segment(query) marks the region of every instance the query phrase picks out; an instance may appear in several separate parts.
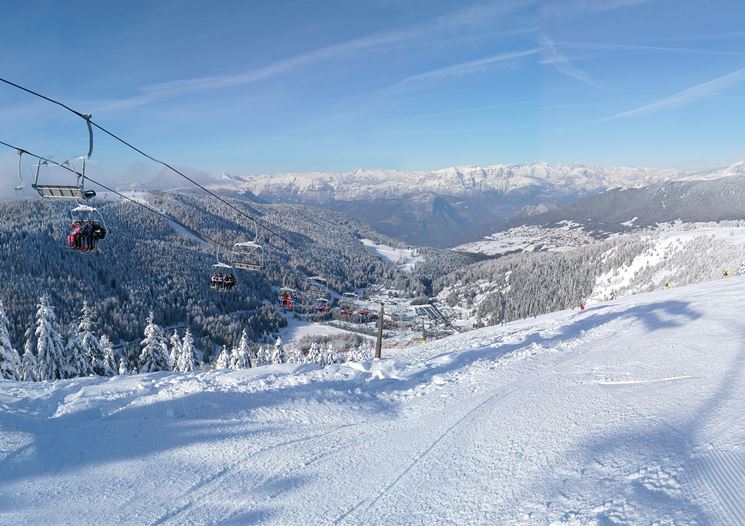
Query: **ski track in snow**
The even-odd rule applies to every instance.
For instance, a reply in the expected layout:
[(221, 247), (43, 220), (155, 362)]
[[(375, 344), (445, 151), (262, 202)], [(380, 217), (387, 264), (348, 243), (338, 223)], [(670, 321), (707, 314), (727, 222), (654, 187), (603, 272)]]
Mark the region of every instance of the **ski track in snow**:
[(287, 365), (246, 370), (175, 374), (163, 373), (107, 379), (87, 378), (48, 384), (0, 383), (0, 524), (472, 524), (745, 524), (745, 319), (745, 279), (734, 279), (617, 300), (577, 312), (567, 311), (457, 335), (416, 347), (388, 351), (381, 362), (327, 367)]

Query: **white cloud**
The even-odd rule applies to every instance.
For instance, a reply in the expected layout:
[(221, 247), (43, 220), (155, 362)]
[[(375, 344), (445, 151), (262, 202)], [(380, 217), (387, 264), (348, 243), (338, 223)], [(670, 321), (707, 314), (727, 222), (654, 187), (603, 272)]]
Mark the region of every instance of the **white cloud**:
[(590, 50), (615, 51), (641, 51), (662, 52), (681, 53), (704, 54), (731, 55), (745, 55), (745, 51), (730, 51), (730, 50), (686, 48), (681, 47), (633, 44), (598, 43), (594, 42), (562, 42), (555, 44), (563, 48)]
[(601, 119), (601, 121), (605, 121), (629, 117), (649, 112), (689, 103), (721, 91), (739, 83), (745, 81), (745, 68), (730, 73), (680, 91), (672, 95), (648, 104)]
[(564, 55), (560, 53), (553, 42), (547, 38), (542, 39), (544, 57), (542, 63), (550, 65), (563, 74), (589, 85), (602, 90), (607, 91), (607, 89), (595, 82), (589, 74), (578, 68)]
[(455, 64), (432, 70), (405, 78), (395, 85), (398, 87), (402, 87), (418, 83), (441, 80), (448, 78), (457, 77), (481, 71), (484, 71), (497, 64), (517, 59), (536, 54), (541, 50), (538, 48), (532, 49), (500, 53), (479, 59)]
[[(143, 87), (140, 94), (126, 99), (107, 102), (98, 107), (96, 111), (124, 110), (144, 105), (171, 97), (250, 84), (269, 79), (322, 61), (347, 58), (359, 53), (399, 45), (406, 45), (426, 37), (436, 36), (442, 40), (443, 34), (469, 30), (476, 30), (494, 33), (494, 21), (505, 15), (533, 5), (536, 0), (518, 0), (506, 1), (502, 0), (460, 9), (450, 13), (399, 30), (376, 33), (307, 52), (297, 54), (251, 70), (235, 74), (198, 77), (165, 82)], [(464, 34), (458, 34), (457, 38), (463, 38)]]
[(545, 18), (569, 18), (608, 11), (645, 4), (653, 0), (562, 0), (546, 4), (541, 10), (541, 15)]

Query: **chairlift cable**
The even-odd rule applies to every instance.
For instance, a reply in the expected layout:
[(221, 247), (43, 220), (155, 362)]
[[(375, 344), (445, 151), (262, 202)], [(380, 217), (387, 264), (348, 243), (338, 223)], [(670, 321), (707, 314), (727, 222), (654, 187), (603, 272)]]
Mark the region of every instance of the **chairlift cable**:
[[(84, 176), (88, 181), (122, 198), (143, 208), (148, 211), (176, 224), (200, 239), (205, 242), (220, 246), (228, 250), (231, 248), (226, 245), (200, 233), (174, 218), (126, 195), (106, 185), (87, 176)], [(23, 153), (38, 160), (49, 163), (64, 169), (78, 176), (82, 176), (82, 174), (67, 164), (57, 162), (0, 140), (0, 144), (7, 147)]]
[[(260, 221), (210, 190), (203, 185), (166, 162), (156, 158), (140, 149), (124, 139), (92, 120), (92, 116), (78, 111), (59, 101), (13, 82), (0, 76), (0, 81), (25, 92), (59, 106), (79, 117), (85, 120), (88, 127), (90, 139), (88, 157), (90, 157), (92, 150), (92, 126), (133, 150), (146, 158), (167, 168), (191, 183), (233, 210), (242, 216), (260, 225), (266, 230), (289, 245), (298, 248), (297, 245), (272, 229), (265, 223)], [(74, 172), (79, 175), (94, 182), (94, 181), (78, 172)]]

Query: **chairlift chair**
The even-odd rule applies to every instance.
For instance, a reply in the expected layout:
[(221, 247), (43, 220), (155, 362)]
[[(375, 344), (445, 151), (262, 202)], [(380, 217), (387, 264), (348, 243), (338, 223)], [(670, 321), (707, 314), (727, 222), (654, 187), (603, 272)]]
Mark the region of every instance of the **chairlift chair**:
[(330, 310), (330, 305), (328, 299), (324, 298), (317, 298), (314, 306), (314, 310), (318, 313), (327, 314)]
[(96, 251), (98, 247), (98, 243), (106, 237), (107, 233), (107, 229), (102, 216), (96, 208), (85, 204), (79, 204), (71, 210), (72, 222), (70, 226), (71, 230), (67, 237), (67, 244), (69, 248), (81, 252), (91, 253)]
[(83, 115), (88, 129), (89, 147), (86, 154), (78, 158), (81, 162), (80, 172), (70, 160), (65, 161), (58, 166), (66, 169), (75, 175), (75, 184), (61, 184), (39, 183), (39, 177), (42, 171), (42, 167), (49, 168), (51, 164), (45, 160), (40, 160), (35, 166), (36, 169), (32, 186), (43, 198), (52, 199), (71, 199), (75, 200), (88, 199), (95, 197), (96, 193), (92, 190), (84, 190), (86, 161), (91, 157), (93, 150), (93, 134), (90, 119), (91, 115)]
[(262, 246), (252, 241), (240, 242), (233, 245), (231, 256), (231, 265), (236, 269), (259, 272), (263, 271), (265, 266), (264, 261), (264, 251)]
[(339, 302), (341, 307), (346, 309), (351, 310), (356, 306), (359, 300), (359, 296), (356, 293), (344, 292)]
[(328, 283), (326, 279), (321, 276), (312, 276), (305, 279), (305, 290), (306, 294), (320, 298), (328, 298)]
[(221, 292), (227, 292), (231, 290), (237, 282), (234, 269), (231, 265), (218, 261), (212, 265), (212, 270), (210, 282), (211, 288)]
[(289, 287), (282, 287), (278, 295), (280, 304), (284, 309), (288, 310), (292, 310), (295, 305), (297, 301), (298, 297), (297, 291)]

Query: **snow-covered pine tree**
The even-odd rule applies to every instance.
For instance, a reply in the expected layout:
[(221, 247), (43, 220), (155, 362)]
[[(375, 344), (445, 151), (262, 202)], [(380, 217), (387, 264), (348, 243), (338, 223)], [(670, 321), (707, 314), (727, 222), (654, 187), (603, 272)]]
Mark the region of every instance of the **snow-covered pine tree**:
[(55, 380), (64, 378), (67, 371), (67, 365), (64, 352), (64, 346), (54, 310), (47, 295), (43, 295), (40, 299), (36, 316), (36, 328), (32, 335), (33, 341), (33, 346), (36, 350), (37, 371), (36, 372), (38, 380)]
[(171, 370), (178, 370), (178, 363), (182, 348), (182, 344), (179, 336), (177, 331), (175, 329), (170, 339), (170, 349), (169, 362)]
[(77, 326), (80, 333), (80, 341), (82, 342), (83, 352), (95, 375), (104, 376), (103, 351), (101, 348), (101, 343), (95, 333), (96, 327), (93, 314), (93, 310), (86, 300), (84, 301), (80, 317), (80, 325)]
[(95, 374), (86, 354), (79, 331), (79, 327), (77, 322), (72, 322), (68, 327), (67, 340), (65, 351), (67, 367), (65, 374), (65, 378), (70, 378), (88, 376)]
[[(32, 351), (33, 346), (28, 345), (29, 340), (27, 340), (27, 344), (24, 353), (21, 360), (20, 373), (20, 380), (25, 381), (38, 381), (37, 370), (38, 372), (38, 363)], [(27, 334), (31, 332), (31, 329), (28, 329)]]
[(268, 365), (272, 363), (272, 350), (267, 346), (261, 346), (258, 352), (258, 359), (261, 365)]
[(232, 351), (235, 357), (234, 359), (235, 369), (241, 369), (252, 367), (251, 358), (251, 345), (246, 332), (244, 328), (238, 347)]
[(306, 362), (316, 364), (320, 362), (321, 356), (320, 348), (316, 342), (313, 342), (311, 345), (307, 355)]
[(324, 348), (323, 351), (322, 363), (325, 365), (329, 365), (337, 362), (336, 356), (336, 352), (331, 341), (329, 341)]
[(99, 339), (95, 334), (95, 327), (94, 314), (92, 309), (88, 303), (84, 301), (81, 314), (81, 318), (79, 326), (80, 335), (85, 355), (93, 371), (93, 374), (105, 376), (104, 355)]
[(145, 337), (141, 342), (142, 349), (139, 358), (139, 372), (142, 373), (165, 371), (169, 370), (169, 360), (167, 342), (160, 326), (154, 322), (154, 313), (151, 311), (147, 319), (147, 325), (144, 332)]
[(118, 365), (112, 343), (108, 337), (104, 333), (99, 340), (103, 354), (103, 376), (115, 376), (118, 372)]
[(17, 351), (13, 347), (11, 343), (8, 328), (9, 324), (2, 301), (0, 299), (0, 379), (9, 379), (13, 380), (20, 379), (20, 373), (21, 361)]
[(271, 359), (272, 363), (276, 364), (285, 363), (285, 354), (281, 338), (278, 337), (275, 342), (273, 350)]
[(227, 347), (223, 345), (221, 351), (218, 356), (215, 362), (215, 369), (226, 369), (231, 367), (231, 352), (227, 348)]
[(125, 375), (129, 374), (127, 362), (126, 356), (125, 358), (123, 355), (119, 361), (118, 372), (119, 375)]
[(194, 370), (196, 358), (195, 355), (194, 342), (189, 329), (187, 326), (181, 345), (181, 349), (178, 355), (177, 366), (176, 370), (183, 372), (189, 372)]
[(297, 345), (292, 345), (291, 343), (290, 348), (288, 355), (288, 363), (296, 363), (300, 364), (305, 362), (305, 356), (302, 349)]

